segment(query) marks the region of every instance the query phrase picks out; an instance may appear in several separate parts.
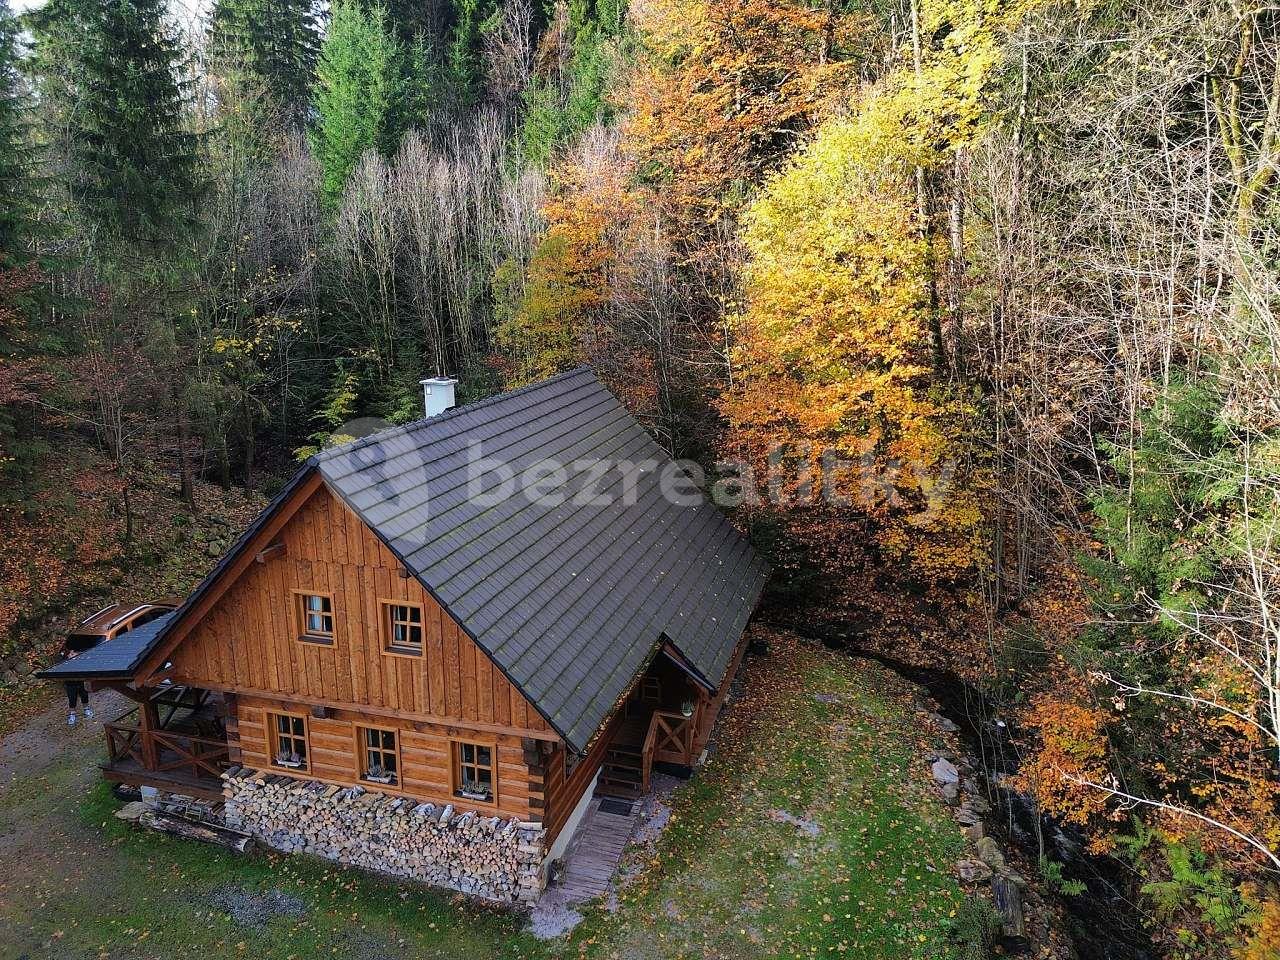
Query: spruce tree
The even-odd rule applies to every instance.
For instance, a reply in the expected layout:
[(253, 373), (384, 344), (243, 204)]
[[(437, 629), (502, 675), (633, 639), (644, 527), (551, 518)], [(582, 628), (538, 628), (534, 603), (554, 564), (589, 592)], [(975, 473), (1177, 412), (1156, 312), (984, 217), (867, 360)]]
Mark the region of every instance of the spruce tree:
[(0, 267), (17, 259), (29, 228), (34, 191), (26, 117), (28, 106), (18, 68), (18, 42), (19, 26), (7, 0), (0, 0)]
[(321, 50), (317, 73), (316, 107), (317, 120), (312, 132), (312, 146), (322, 167), (322, 191), (327, 204), (336, 207), (352, 169), (367, 150), (377, 149), (387, 157), (394, 152), (403, 133), (404, 57), (400, 43), (390, 29), (385, 12), (380, 6), (368, 11), (351, 0), (337, 3)]
[(536, 167), (545, 167), (550, 161), (553, 152), (592, 124), (611, 121), (611, 108), (607, 94), (611, 68), (624, 32), (624, 0), (567, 0), (563, 7), (567, 27), (559, 42), (566, 45), (560, 56), (543, 58), (554, 66), (550, 73), (533, 77), (524, 94), (525, 112), (520, 135), (525, 158)]
[[(388, 0), (380, 6), (385, 10), (388, 22), (402, 44), (409, 46), (421, 40), (434, 45), (443, 33), (441, 10), (449, 5), (445, 0)], [(379, 5), (366, 1), (365, 8), (371, 10)]]
[(457, 0), (454, 6), (455, 17), (445, 54), (445, 70), (455, 107), (467, 109), (480, 99), (484, 74), (481, 49), (484, 34), (493, 29), (501, 14), (501, 5), (495, 0)]
[(252, 98), (265, 95), (276, 115), (300, 127), (309, 120), (310, 94), (320, 42), (319, 19), (314, 0), (217, 0), (209, 27), (209, 55), (212, 69), (233, 97)]
[(165, 0), (51, 0), (31, 18), (41, 71), (62, 112), (70, 193), (87, 218), (109, 236), (128, 242), (162, 242), (173, 238), (176, 230), (190, 222), (197, 192), (196, 141), (185, 125), (182, 49), (165, 20)]

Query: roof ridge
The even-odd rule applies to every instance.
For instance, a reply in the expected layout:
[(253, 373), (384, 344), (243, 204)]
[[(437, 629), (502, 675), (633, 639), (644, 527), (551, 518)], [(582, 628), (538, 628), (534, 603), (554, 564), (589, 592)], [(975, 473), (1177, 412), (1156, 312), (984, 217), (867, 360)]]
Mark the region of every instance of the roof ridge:
[(318, 464), (322, 463), (340, 454), (347, 454), (378, 442), (384, 442), (393, 437), (406, 435), (426, 424), (435, 425), (474, 411), (547, 386), (586, 372), (595, 377), (591, 366), (583, 364), (541, 380), (463, 405), (453, 407), (431, 417), (425, 417), (370, 434), (347, 443), (323, 449), (309, 458)]

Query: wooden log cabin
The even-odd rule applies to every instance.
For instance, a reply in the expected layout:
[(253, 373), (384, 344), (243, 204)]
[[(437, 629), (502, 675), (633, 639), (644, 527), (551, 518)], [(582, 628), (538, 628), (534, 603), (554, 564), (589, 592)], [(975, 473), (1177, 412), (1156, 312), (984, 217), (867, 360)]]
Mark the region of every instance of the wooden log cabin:
[(563, 850), (568, 828), (593, 793), (634, 797), (646, 788), (655, 763), (692, 766), (703, 750), (743, 652), (743, 632), (765, 582), (767, 567), (589, 370), (581, 369), (478, 403), (452, 408), (450, 381), (423, 381), (446, 401), (425, 419), (322, 452), (307, 462), (177, 611), (46, 671), (44, 676), (116, 689), (136, 703), (132, 712), (107, 725), (108, 779), (212, 799), (221, 795), (220, 774), (230, 766), (330, 785), (350, 786), (544, 826), (547, 853)]

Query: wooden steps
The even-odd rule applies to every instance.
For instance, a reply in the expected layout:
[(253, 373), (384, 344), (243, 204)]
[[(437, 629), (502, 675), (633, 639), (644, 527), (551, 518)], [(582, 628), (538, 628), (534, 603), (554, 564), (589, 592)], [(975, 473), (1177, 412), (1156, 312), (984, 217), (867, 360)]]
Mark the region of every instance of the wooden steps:
[(603, 763), (597, 784), (595, 795), (616, 797), (633, 800), (643, 796), (643, 757), (640, 749), (622, 745), (609, 748)]

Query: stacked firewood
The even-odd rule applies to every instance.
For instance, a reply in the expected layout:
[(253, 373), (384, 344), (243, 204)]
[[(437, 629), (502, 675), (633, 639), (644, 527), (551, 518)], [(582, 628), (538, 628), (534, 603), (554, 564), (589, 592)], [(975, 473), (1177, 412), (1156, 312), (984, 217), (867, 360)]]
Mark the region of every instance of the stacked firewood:
[(353, 787), (339, 787), (234, 767), (223, 774), (226, 824), (282, 852), (310, 854), (353, 866), (433, 884), (501, 903), (535, 899), (541, 890), (545, 832), (541, 824), (456, 812), (451, 804), (442, 806)]

